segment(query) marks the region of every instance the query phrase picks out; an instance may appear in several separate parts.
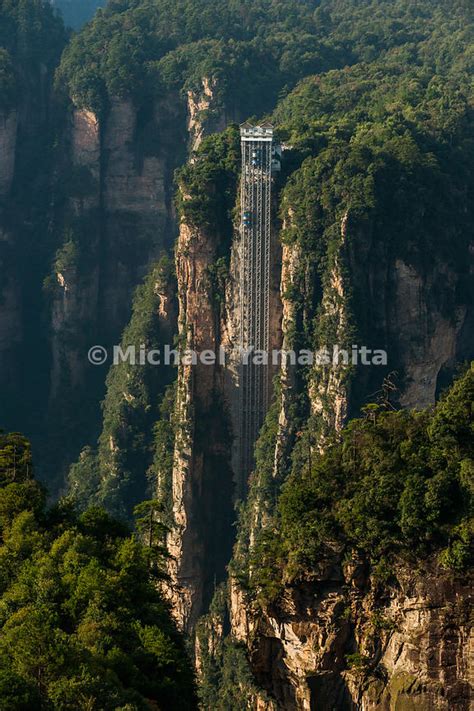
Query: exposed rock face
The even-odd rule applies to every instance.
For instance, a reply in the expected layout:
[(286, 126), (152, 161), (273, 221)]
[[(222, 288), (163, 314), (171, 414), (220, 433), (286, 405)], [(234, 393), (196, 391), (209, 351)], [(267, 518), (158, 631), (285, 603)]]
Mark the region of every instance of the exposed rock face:
[(102, 234), (104, 254), (101, 276), (101, 309), (105, 322), (122, 326), (126, 322), (131, 291), (163, 249), (169, 247), (175, 235), (173, 200), (173, 171), (184, 159), (184, 122), (178, 107), (169, 99), (156, 104), (148, 116), (139, 114), (131, 102), (116, 101), (112, 103), (103, 138), (103, 161), (102, 172), (104, 225)]
[[(81, 337), (87, 323), (87, 331), (90, 336), (96, 321), (96, 311), (98, 304), (100, 266), (94, 256), (98, 257), (100, 241), (100, 235), (97, 226), (90, 236), (88, 269), (81, 269), (79, 254), (70, 264), (58, 265), (54, 274), (55, 289), (50, 308), (51, 330), (51, 362), (50, 397), (52, 409), (57, 407), (57, 400), (63, 397), (63, 389), (75, 389), (85, 386), (87, 363), (86, 357), (87, 351), (86, 344)], [(82, 171), (79, 175), (80, 180), (89, 179), (91, 183), (88, 190), (70, 198), (70, 209), (77, 218), (99, 212), (101, 203), (100, 185), (101, 173), (101, 141), (99, 120), (92, 111), (74, 108), (72, 112), (70, 132), (72, 170)], [(76, 335), (72, 340), (67, 335)]]
[[(222, 446), (221, 442), (211, 439), (213, 421), (210, 409), (216, 396), (222, 369), (218, 365), (188, 364), (179, 368), (176, 411), (178, 423), (173, 471), (173, 510), (175, 527), (171, 532), (168, 540), (169, 550), (172, 556), (171, 570), (173, 578), (180, 588), (180, 593), (174, 600), (175, 614), (183, 627), (192, 627), (203, 608), (205, 594), (212, 568), (209, 558), (213, 531), (212, 521), (208, 521), (207, 530), (203, 518), (205, 510), (211, 511), (217, 492), (213, 490), (213, 482), (206, 480), (211, 448)], [(176, 256), (179, 308), (179, 333), (190, 351), (217, 350), (219, 339), (219, 319), (210, 291), (209, 269), (215, 258), (217, 242), (202, 231), (182, 223)], [(205, 441), (201, 435), (206, 431)]]
[(9, 192), (14, 173), (17, 127), (17, 112), (13, 110), (7, 113), (0, 111), (0, 199), (6, 196)]
[(242, 601), (235, 594), (231, 596), (234, 634), (248, 645), (252, 667), (258, 681), (274, 699), (274, 703), (260, 702), (260, 709), (296, 710), (381, 711), (424, 709), (428, 711), (466, 711), (470, 709), (470, 681), (472, 677), (472, 630), (469, 625), (469, 581), (455, 578), (431, 565), (421, 574), (400, 567), (396, 572), (397, 583), (379, 588), (367, 577), (361, 564), (347, 565), (344, 570), (328, 561), (313, 581), (288, 590), (275, 608), (242, 616)]
[[(197, 93), (189, 90), (187, 94), (188, 102), (188, 120), (187, 125), (190, 138), (190, 143), (191, 151), (197, 150), (204, 136), (206, 116), (210, 113), (215, 88), (208, 78), (203, 78), (202, 93)], [(218, 119), (217, 124), (221, 123), (220, 130), (225, 129), (225, 117), (221, 116)]]
[(86, 169), (91, 179), (88, 196), (72, 197), (72, 206), (77, 215), (88, 217), (93, 209), (99, 212), (94, 222), (96, 234), (92, 246), (100, 251), (98, 262), (100, 286), (99, 302), (90, 304), (91, 314), (99, 309), (104, 327), (104, 338), (121, 332), (129, 311), (132, 290), (146, 272), (149, 265), (172, 241), (174, 230), (173, 194), (172, 179), (174, 170), (184, 155), (184, 125), (179, 123), (179, 110), (170, 99), (154, 105), (148, 114), (138, 112), (130, 101), (116, 99), (111, 102), (110, 111), (104, 126), (90, 110), (74, 109), (71, 133), (72, 170)]
[[(63, 218), (65, 239), (76, 243), (77, 253), (74, 262), (53, 278), (57, 283), (50, 309), (52, 329), (50, 396), (49, 408), (52, 418), (69, 419), (63, 414), (80, 390), (91, 394), (91, 404), (101, 396), (100, 374), (88, 364), (87, 351), (94, 344), (112, 345), (119, 342), (121, 333), (128, 320), (134, 291), (153, 263), (172, 243), (175, 233), (173, 172), (185, 158), (186, 142), (185, 106), (173, 97), (165, 97), (140, 112), (131, 101), (112, 99), (108, 116), (102, 121), (90, 110), (73, 108), (68, 139), (71, 173), (74, 183)], [(87, 440), (93, 441), (97, 433), (99, 412), (89, 418), (90, 431), (76, 430), (70, 442), (71, 450), (80, 449)], [(76, 223), (82, 237), (77, 242), (74, 232)]]
[(235, 297), (237, 281), (231, 272), (226, 291), (226, 306), (216, 301), (212, 289), (210, 270), (216, 259), (221, 236), (212, 234), (182, 222), (176, 255), (179, 308), (179, 332), (186, 349), (199, 353), (209, 351), (217, 355), (215, 364), (194, 363), (179, 366), (176, 414), (178, 426), (173, 467), (173, 509), (175, 526), (167, 540), (172, 557), (171, 568), (172, 577), (178, 587), (178, 594), (173, 596), (174, 610), (181, 627), (192, 630), (201, 614), (207, 610), (215, 584), (222, 579), (231, 553), (233, 509), (232, 432), (232, 417), (238, 396), (232, 359), (221, 358), (222, 347), (229, 351), (234, 345), (238, 327), (234, 321), (236, 305)]
[(202, 78), (202, 90), (198, 91), (189, 90), (187, 93), (188, 115), (187, 127), (189, 135), (191, 153), (198, 149), (205, 135), (222, 131), (232, 122), (238, 123), (243, 120), (236, 106), (231, 110), (217, 96), (218, 88), (216, 79)]
[(50, 396), (53, 402), (57, 398), (61, 398), (63, 388), (79, 388), (83, 385), (84, 373), (87, 363), (87, 351), (85, 342), (83, 352), (77, 339), (72, 344), (67, 342), (66, 337), (67, 333), (81, 333), (81, 327), (91, 320), (90, 304), (97, 301), (98, 291), (98, 269), (92, 269), (87, 279), (81, 279), (76, 266), (56, 273), (56, 287), (51, 309), (52, 348)]
[[(394, 247), (390, 249), (374, 232), (374, 226), (369, 222), (358, 226), (350, 218), (346, 227), (346, 276), (351, 297), (351, 307), (354, 314), (354, 340), (373, 349), (383, 349), (387, 352), (388, 362), (387, 369), (359, 365), (352, 380), (347, 409), (349, 414), (356, 414), (361, 405), (367, 403), (367, 395), (380, 390), (384, 373), (395, 370), (398, 389), (395, 399), (402, 407), (421, 408), (432, 405), (443, 389), (450, 383), (456, 368), (456, 364), (473, 358), (472, 335), (474, 324), (474, 313), (463, 284), (465, 277), (458, 265), (434, 259), (424, 261), (420, 258), (410, 263), (399, 255)], [(472, 246), (470, 255), (466, 248), (465, 263), (471, 265), (470, 277), (472, 281)]]
[(406, 386), (401, 399), (402, 404), (407, 407), (424, 407), (433, 403), (438, 392), (440, 375), (444, 369), (453, 368), (456, 363), (469, 356), (463, 336), (464, 330), (472, 316), (468, 311), (467, 306), (460, 306), (448, 318), (429, 297), (435, 288), (434, 280), (441, 277), (452, 294), (456, 287), (456, 276), (442, 265), (425, 280), (411, 267), (399, 259), (395, 265), (394, 279), (396, 296), (391, 307), (400, 350), (404, 358)]
[[(349, 347), (347, 340), (350, 329), (350, 318), (348, 314), (348, 306), (347, 293), (349, 289), (348, 279), (343, 274), (341, 255), (345, 249), (347, 236), (348, 214), (341, 219), (339, 253), (334, 256), (327, 278), (323, 284), (321, 302), (318, 317), (319, 324), (331, 324), (326, 330), (333, 343), (324, 341), (323, 337), (319, 339), (318, 350), (328, 348), (329, 357), (334, 358), (334, 348), (344, 349)], [(309, 387), (309, 393), (312, 414), (320, 418), (325, 423), (321, 433), (328, 431), (340, 431), (347, 419), (349, 394), (346, 376), (348, 369), (342, 361), (338, 363), (332, 363), (327, 366), (316, 365)], [(315, 441), (314, 445), (319, 445), (320, 441)]]
[(91, 111), (84, 109), (74, 108), (72, 119), (73, 123), (72, 138), (73, 164), (89, 167), (94, 173), (97, 178), (99, 174), (100, 148), (100, 130), (99, 121), (96, 115)]
[[(274, 468), (275, 476), (284, 462), (292, 426), (290, 408), (292, 399), (291, 395), (296, 389), (294, 368), (285, 361), (280, 370), (281, 394), (277, 439), (275, 445)], [(296, 266), (301, 258), (300, 248), (283, 245), (282, 253), (281, 286), (282, 319), (281, 323), (282, 335), (282, 349), (290, 351), (294, 345), (288, 335), (291, 328), (297, 317), (293, 302), (285, 296), (294, 284)]]

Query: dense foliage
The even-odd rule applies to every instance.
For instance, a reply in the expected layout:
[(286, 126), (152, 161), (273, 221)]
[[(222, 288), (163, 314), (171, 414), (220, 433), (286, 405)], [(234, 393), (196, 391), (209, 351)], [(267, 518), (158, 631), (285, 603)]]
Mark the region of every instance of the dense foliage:
[[(106, 110), (109, 95), (130, 95), (138, 102), (160, 93), (165, 85), (181, 84), (188, 88), (206, 76), (220, 80), (218, 90), (223, 97), (251, 108), (253, 98), (254, 108), (260, 110), (284, 83), (301, 75), (298, 57), (305, 38), (300, 36), (303, 28), (313, 29), (312, 14), (316, 6), (314, 2), (296, 4), (288, 0), (249, 2), (209, 2), (205, 0), (163, 0), (147, 3), (131, 0), (110, 2), (81, 34), (73, 40), (63, 59), (60, 74), (76, 101), (100, 112)], [(314, 38), (315, 42), (305, 49), (306, 71), (316, 71), (326, 67), (325, 54), (332, 55), (333, 50), (321, 50), (321, 40)]]
[[(297, 257), (285, 295), (293, 321), (286, 324), (287, 346), (315, 350), (335, 343), (347, 347), (356, 342), (387, 349), (392, 367), (398, 367), (399, 344), (392, 340), (386, 310), (396, 300), (390, 279), (384, 283), (384, 273), (395, 273), (397, 263), (407, 264), (421, 276), (430, 304), (450, 322), (454, 322), (460, 310), (471, 304), (469, 242), (474, 227), (473, 96), (469, 72), (472, 67), (471, 32), (462, 21), (467, 9), (463, 2), (452, 6), (453, 15), (442, 24), (440, 11), (431, 16), (429, 8), (399, 3), (361, 3), (349, 13), (349, 3), (338, 3), (318, 12), (320, 19), (330, 10), (325, 21), (338, 37), (352, 37), (363, 63), (307, 78), (278, 103), (272, 119), (286, 148), (280, 195), (281, 238)], [(248, 501), (241, 511), (233, 571), (247, 586), (250, 569), (256, 571), (254, 580), (267, 578), (266, 595), (279, 588), (282, 579), (269, 573), (279, 544), (275, 538), (273, 513), (278, 507), (280, 487), (293, 466), (295, 481), (313, 467), (314, 448), (333, 431), (331, 416), (335, 402), (325, 391), (328, 381), (351, 382), (352, 415), (367, 401), (367, 394), (379, 388), (383, 375), (367, 368), (348, 367), (335, 373), (329, 368), (299, 367), (285, 393), (285, 410), (288, 421), (282, 461), (275, 469), (273, 455), (278, 435), (278, 409), (282, 403), (278, 391), (257, 445), (255, 471), (251, 478)], [(408, 428), (411, 414), (387, 415), (387, 427)], [(406, 25), (393, 19), (403, 6), (412, 19)], [(249, 540), (254, 540), (255, 566), (247, 556)], [(323, 411), (311, 415), (310, 393)], [(449, 285), (442, 274), (446, 266), (455, 275)], [(370, 22), (365, 13), (370, 5), (374, 15)], [(342, 288), (334, 289), (335, 273)], [(400, 371), (397, 376), (403, 385), (404, 372)], [(369, 457), (373, 441), (366, 442)]]
[(156, 587), (157, 576), (162, 575), (162, 567), (156, 565), (157, 548), (151, 537), (148, 521), (150, 511), (141, 506), (137, 527), (142, 533), (143, 543), (99, 508), (92, 508), (78, 517), (66, 502), (49, 511), (45, 506), (45, 493), (32, 477), (30, 445), (22, 436), (1, 434), (0, 439), (0, 692), (1, 706), (5, 711), (73, 709), (134, 710), (155, 708), (172, 709), (195, 709), (193, 677), (181, 638), (172, 622), (168, 608)]
[[(162, 92), (163, 88), (173, 85), (183, 89), (200, 88), (203, 76), (215, 81), (216, 91), (227, 109), (237, 108), (241, 115), (269, 110), (281, 91), (285, 92), (302, 77), (361, 61), (371, 61), (382, 53), (391, 51), (403, 62), (414, 64), (429, 61), (438, 68), (461, 46), (469, 46), (469, 35), (464, 22), (468, 6), (461, 0), (412, 4), (401, 0), (394, 2), (310, 0), (298, 4), (288, 0), (259, 0), (255, 2), (210, 2), (206, 0), (163, 0), (147, 3), (136, 0), (113, 0), (81, 34), (74, 38), (63, 59), (59, 75), (78, 104), (104, 112), (110, 96), (131, 96), (139, 103)], [(473, 60), (467, 48), (463, 62), (468, 66)]]
[(232, 233), (232, 211), (235, 205), (240, 155), (240, 136), (236, 127), (232, 126), (224, 132), (207, 137), (200, 146), (193, 162), (177, 171), (177, 181), (180, 189), (178, 195), (178, 206), (180, 215), (189, 225), (209, 231), (216, 235), (216, 243), (225, 236), (224, 243), (228, 254)]
[[(300, 250), (288, 298), (296, 317), (287, 334), (290, 345), (314, 349), (329, 342), (351, 343), (356, 333), (369, 346), (386, 314), (377, 295), (377, 279), (399, 260), (425, 279), (434, 312), (451, 323), (470, 301), (468, 242), (473, 230), (474, 181), (471, 0), (111, 0), (68, 45), (57, 72), (57, 85), (77, 106), (91, 108), (105, 120), (112, 97), (131, 98), (138, 108), (138, 124), (165, 95), (183, 103), (188, 90), (200, 92), (206, 77), (213, 91), (213, 111), (235, 116), (270, 113), (287, 150), (279, 185), (283, 242)], [(2, 708), (150, 708), (193, 708), (192, 680), (178, 635), (153, 584), (162, 574), (164, 524), (172, 524), (171, 473), (175, 431), (173, 388), (166, 389), (171, 374), (122, 364), (108, 376), (102, 432), (96, 448), (85, 448), (70, 474), (71, 491), (82, 509), (95, 500), (125, 519), (146, 494), (148, 473), (160, 499), (140, 505), (137, 524), (147, 548), (98, 508), (76, 516), (66, 504), (47, 511), (44, 493), (31, 477), (30, 445), (19, 434), (0, 437), (1, 604), (0, 695)], [(432, 412), (387, 412), (376, 404), (347, 426), (339, 439), (328, 439), (325, 454), (315, 454), (324, 418), (310, 415), (309, 398), (328, 374), (296, 373), (284, 461), (275, 473), (275, 447), (279, 434), (279, 402), (270, 412), (260, 440), (247, 505), (242, 508), (233, 572), (252, 595), (264, 602), (313, 572), (324, 555), (364, 555), (379, 573), (389, 575), (394, 559), (416, 560), (434, 554), (445, 567), (461, 572), (468, 563), (473, 469), (472, 419), (473, 375), (472, 368)], [(83, 169), (52, 179), (53, 136), (49, 126), (23, 117), (49, 117), (49, 77), (58, 63), (65, 38), (63, 25), (49, 3), (38, 0), (0, 0), (0, 110), (22, 105), (13, 202), (5, 219), (19, 245), (13, 259), (4, 240), (0, 257), (4, 274), (14, 274), (12, 263), (23, 265), (23, 308), (38, 362), (38, 315), (39, 289), (47, 254), (53, 254), (50, 211), (75, 199), (82, 207), (71, 215), (53, 263), (55, 271), (85, 273), (102, 258), (90, 248), (91, 236), (103, 228), (104, 214), (81, 214), (85, 198), (104, 191)], [(218, 314), (226, 280), (239, 166), (238, 131), (234, 127), (204, 140), (192, 163), (177, 172), (179, 214), (192, 226), (217, 236), (217, 259), (208, 274)], [(200, 522), (209, 538), (206, 577), (210, 588), (227, 563), (232, 478), (228, 458), (232, 436), (218, 394), (208, 408), (195, 401), (195, 455), (204, 459), (203, 482), (219, 493), (217, 511), (200, 511)], [(222, 640), (203, 660), (202, 702), (213, 708), (239, 708), (254, 691), (243, 647)], [(156, 268), (137, 292), (133, 314), (121, 345), (161, 346)], [(335, 269), (344, 288), (330, 309), (321, 309), (322, 296), (331, 291)], [(121, 246), (123, 261), (132, 260), (144, 241), (139, 233)], [(202, 650), (211, 633), (205, 626), (226, 615), (222, 605), (203, 621)], [(34, 384), (27, 380), (19, 407), (31, 402)], [(70, 21), (78, 25), (95, 1), (89, 0)], [(59, 425), (47, 438), (50, 446), (64, 437)], [(79, 0), (56, 0), (63, 9), (79, 8)], [(82, 435), (75, 412), (67, 431)], [(77, 337), (82, 327), (76, 324), (60, 338)], [(90, 416), (81, 391), (82, 417)], [(334, 405), (326, 395), (323, 414)]]
[(244, 643), (223, 635), (229, 613), (227, 608), (228, 590), (224, 583), (216, 588), (208, 613), (201, 618), (197, 626), (196, 637), (200, 662), (200, 683), (198, 689), (200, 708), (215, 711), (227, 711), (253, 708), (258, 699), (271, 702), (264, 691), (258, 687), (252, 674)]
[(365, 556), (379, 569), (386, 568), (397, 557), (408, 559), (424, 558), (437, 550), (442, 564), (460, 572), (469, 564), (472, 538), (474, 451), (474, 364), (452, 387), (433, 410), (388, 412), (378, 405), (367, 406), (364, 417), (350, 421), (339, 440), (335, 439), (323, 454), (313, 454), (313, 459), (305, 466), (295, 465), (293, 473), (283, 487), (274, 519), (266, 525), (250, 553), (249, 568), (252, 572), (247, 582), (254, 593), (265, 599), (277, 594), (283, 582), (290, 583), (312, 573), (322, 559), (336, 550), (341, 556), (354, 550)]

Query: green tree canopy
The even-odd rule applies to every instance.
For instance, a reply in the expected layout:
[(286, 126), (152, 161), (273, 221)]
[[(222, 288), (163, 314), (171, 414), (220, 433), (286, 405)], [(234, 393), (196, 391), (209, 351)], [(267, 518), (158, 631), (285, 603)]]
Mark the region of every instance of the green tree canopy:
[[(0, 490), (0, 693), (2, 709), (17, 711), (21, 709), (100, 709), (114, 711), (119, 708), (138, 709), (195, 709), (193, 672), (166, 603), (157, 588), (157, 579), (163, 575), (161, 553), (153, 541), (144, 545), (123, 526), (111, 518), (101, 508), (91, 508), (78, 517), (68, 502), (61, 502), (52, 510), (45, 509), (44, 493), (32, 477), (29, 444), (17, 434), (0, 436), (0, 464), (3, 474)], [(145, 513), (142, 509), (139, 527), (145, 529)]]

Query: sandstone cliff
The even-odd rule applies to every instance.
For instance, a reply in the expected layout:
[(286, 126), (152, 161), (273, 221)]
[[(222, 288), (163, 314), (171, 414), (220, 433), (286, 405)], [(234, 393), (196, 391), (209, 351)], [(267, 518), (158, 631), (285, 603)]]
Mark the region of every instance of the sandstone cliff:
[(88, 376), (88, 366), (83, 350), (87, 344), (70, 342), (63, 336), (68, 330), (77, 333), (79, 323), (82, 332), (102, 343), (116, 342), (128, 318), (133, 289), (162, 251), (170, 245), (173, 235), (172, 175), (180, 156), (179, 142), (182, 137), (176, 128), (176, 135), (170, 135), (170, 126), (175, 118), (170, 117), (168, 107), (155, 106), (149, 116), (143, 119), (131, 102), (115, 100), (112, 105), (104, 128), (92, 111), (74, 108), (70, 125), (71, 171), (81, 183), (72, 195), (65, 215), (66, 235), (77, 241), (75, 234), (82, 224), (90, 230), (87, 241), (83, 239), (79, 247), (80, 254), (68, 281), (67, 290), (58, 276), (59, 289), (53, 302), (53, 366), (51, 392), (54, 408), (60, 373), (54, 363), (62, 360), (69, 365), (74, 382), (84, 385)]
[(294, 588), (287, 588), (284, 595), (274, 607), (242, 616), (241, 601), (234, 595), (230, 598), (234, 636), (247, 644), (251, 666), (257, 680), (270, 694), (272, 702), (258, 702), (254, 708), (270, 710), (312, 709), (322, 711), (327, 709), (373, 711), (405, 710), (414, 709), (467, 711), (470, 707), (472, 683), (472, 628), (469, 622), (470, 581), (443, 571), (431, 564), (414, 571), (401, 566), (395, 571), (393, 583), (382, 585), (369, 576), (363, 561), (353, 561), (342, 566), (334, 561), (323, 561), (312, 579)]
[(189, 136), (189, 145), (191, 154), (198, 149), (206, 135), (223, 131), (230, 123), (240, 123), (243, 119), (236, 107), (231, 110), (215, 98), (219, 88), (217, 80), (202, 77), (202, 91), (188, 89), (187, 94), (187, 129)]
[[(177, 420), (172, 489), (174, 526), (169, 537), (169, 550), (173, 557), (172, 568), (173, 578), (180, 588), (180, 594), (174, 601), (177, 616), (183, 626), (191, 628), (209, 600), (215, 576), (222, 577), (226, 558), (229, 554), (229, 529), (232, 512), (231, 486), (232, 476), (229, 466), (229, 452), (225, 445), (229, 438), (226, 406), (223, 400), (223, 368), (218, 365), (190, 364), (179, 367), (176, 408)], [(176, 255), (179, 307), (179, 330), (183, 347), (198, 353), (205, 351), (218, 352), (220, 337), (220, 309), (214, 302), (210, 280), (210, 269), (215, 262), (218, 240), (213, 240), (199, 229), (194, 229), (182, 223)], [(214, 511), (219, 511), (219, 516), (213, 516)], [(215, 544), (219, 541), (220, 552)]]
[[(138, 109), (131, 100), (112, 98), (107, 114), (100, 118), (89, 109), (72, 106), (63, 139), (64, 151), (61, 170), (70, 174), (71, 179), (55, 220), (61, 244), (53, 264), (50, 313), (52, 331), (50, 384), (48, 413), (61, 429), (64, 422), (70, 422), (72, 429), (61, 435), (62, 441), (67, 435), (68, 445), (58, 443), (56, 464), (65, 465), (83, 444), (96, 438), (100, 426), (97, 402), (103, 393), (104, 369), (92, 369), (87, 360), (87, 350), (96, 343), (108, 347), (119, 342), (121, 333), (129, 318), (134, 288), (140, 282), (163, 252), (169, 251), (178, 230), (174, 204), (174, 172), (210, 130), (224, 128), (229, 117), (215, 109), (212, 83), (204, 77), (202, 92), (190, 92), (185, 103), (174, 90)], [(89, 414), (78, 421), (73, 403), (80, 399)], [(84, 402), (84, 392), (88, 393), (88, 406)]]

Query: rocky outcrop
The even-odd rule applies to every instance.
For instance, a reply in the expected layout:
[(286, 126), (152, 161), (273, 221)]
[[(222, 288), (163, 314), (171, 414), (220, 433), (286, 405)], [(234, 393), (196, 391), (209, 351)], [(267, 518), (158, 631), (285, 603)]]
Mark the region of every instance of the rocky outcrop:
[(72, 112), (72, 141), (73, 165), (80, 166), (85, 166), (91, 169), (97, 178), (99, 177), (100, 157), (100, 127), (98, 117), (90, 110), (79, 108), (74, 108)]
[[(214, 82), (205, 77), (202, 82), (202, 92), (187, 90), (188, 115), (187, 126), (190, 139), (190, 146), (191, 152), (196, 151), (199, 147), (206, 132), (207, 133), (205, 124), (209, 121), (212, 115), (212, 106), (215, 88)], [(215, 130), (223, 130), (226, 124), (224, 115), (218, 115), (214, 120)]]
[(85, 279), (79, 272), (78, 266), (74, 264), (65, 269), (55, 272), (54, 296), (51, 305), (51, 369), (50, 398), (55, 403), (57, 398), (61, 399), (64, 389), (80, 389), (84, 383), (85, 371), (87, 367), (87, 343), (81, 330), (91, 319), (90, 303), (96, 303), (98, 296), (98, 269), (92, 269)]
[(203, 77), (200, 90), (187, 90), (187, 109), (188, 113), (187, 126), (191, 154), (198, 149), (204, 137), (209, 134), (223, 131), (231, 123), (240, 123), (244, 118), (240, 115), (238, 107), (229, 108), (219, 95), (219, 88), (217, 80)]
[(98, 269), (99, 290), (96, 300), (89, 303), (90, 314), (99, 314), (103, 340), (118, 336), (126, 322), (134, 287), (146, 273), (149, 266), (172, 242), (174, 230), (173, 191), (173, 172), (184, 155), (184, 125), (179, 123), (179, 110), (170, 99), (155, 103), (147, 112), (141, 112), (129, 101), (116, 99), (111, 101), (110, 112), (102, 124), (94, 113), (85, 109), (74, 109), (72, 114), (71, 135), (71, 171), (83, 185), (72, 191), (70, 202), (75, 218), (91, 221), (87, 253), (97, 249), (97, 260), (88, 260), (87, 274), (92, 269)]
[[(182, 220), (176, 253), (179, 309), (178, 323), (182, 354), (197, 354), (198, 360), (184, 358), (179, 365), (176, 407), (176, 434), (173, 473), (173, 509), (174, 525), (168, 537), (168, 546), (171, 554), (170, 571), (175, 587), (172, 597), (174, 612), (181, 626), (189, 631), (193, 629), (200, 615), (207, 610), (216, 583), (224, 578), (226, 565), (231, 556), (235, 474), (232, 465), (234, 455), (233, 417), (238, 403), (237, 374), (232, 356), (238, 332), (237, 309), (238, 281), (234, 270), (239, 268), (234, 255), (223, 302), (214, 291), (216, 286), (212, 281), (212, 270), (216, 262), (222, 236), (188, 224)], [(206, 351), (216, 356), (215, 362), (204, 363), (200, 356)]]
[(96, 322), (99, 296), (100, 266), (98, 262), (100, 247), (100, 236), (98, 214), (101, 204), (100, 184), (101, 178), (101, 136), (99, 119), (93, 112), (85, 109), (73, 108), (70, 125), (71, 171), (80, 185), (74, 186), (68, 207), (75, 220), (86, 220), (93, 215), (95, 219), (90, 219), (87, 256), (85, 260), (73, 229), (65, 229), (66, 241), (56, 256), (52, 277), (52, 295), (50, 307), (51, 337), (51, 360), (50, 393), (51, 407), (55, 410), (65, 391), (85, 387), (87, 364), (86, 356), (88, 348), (84, 336), (92, 336)]
[[(318, 336), (316, 346), (316, 353), (327, 349), (330, 360), (334, 358), (334, 349), (350, 349), (348, 338), (351, 329), (350, 316), (348, 312), (348, 296), (349, 286), (347, 277), (343, 273), (343, 253), (346, 247), (348, 223), (348, 215), (346, 212), (341, 221), (338, 253), (334, 254), (328, 266), (328, 272), (322, 284), (322, 294), (318, 314)], [(322, 365), (316, 360), (309, 387), (309, 395), (311, 406), (311, 414), (317, 418), (321, 424), (319, 433), (312, 444), (316, 446), (322, 446), (326, 432), (339, 432), (346, 422), (348, 411), (349, 389), (347, 376), (350, 368), (342, 359)]]
[[(234, 635), (248, 645), (252, 668), (258, 681), (274, 700), (271, 704), (260, 704), (259, 709), (297, 710), (380, 711), (423, 709), (427, 711), (467, 711), (470, 707), (470, 682), (472, 678), (472, 629), (469, 624), (469, 581), (440, 570), (434, 563), (426, 564), (426, 570), (414, 572), (403, 566), (397, 566), (392, 584), (382, 586), (369, 576), (361, 560), (342, 566), (328, 560), (311, 580), (286, 590), (279, 602), (270, 608), (258, 612), (234, 594), (230, 597)], [(248, 612), (242, 617), (245, 604)]]
[[(106, 346), (117, 343), (129, 317), (133, 290), (162, 252), (170, 249), (178, 231), (174, 203), (174, 171), (209, 132), (223, 129), (232, 118), (217, 99), (218, 88), (214, 82), (203, 77), (202, 90), (189, 95), (187, 105), (172, 90), (138, 109), (130, 100), (111, 98), (106, 116), (97, 117), (90, 109), (73, 107), (65, 145), (69, 159), (68, 171), (72, 184), (62, 218), (64, 225), (64, 246), (71, 240), (79, 247), (76, 263), (68, 270), (53, 268), (52, 279), (55, 285), (50, 311), (53, 335), (49, 410), (56, 414), (68, 407), (73, 398), (64, 395), (68, 388), (97, 392), (98, 378), (97, 369), (92, 372), (86, 358), (88, 349), (96, 343)], [(98, 426), (97, 420), (91, 431), (81, 433), (82, 442), (93, 439)], [(75, 230), (80, 236), (79, 243), (75, 238)], [(61, 262), (61, 248), (56, 261)]]
[[(472, 332), (474, 324), (474, 314), (465, 284), (472, 279), (472, 251), (466, 246), (463, 264), (440, 259), (425, 259), (419, 255), (410, 259), (401, 256), (396, 245), (388, 246), (375, 232), (375, 227), (369, 220), (359, 224), (350, 217), (347, 229), (347, 241), (345, 266), (350, 296), (350, 306), (353, 317), (353, 337), (358, 343), (372, 349), (384, 349), (387, 354), (387, 368), (360, 365), (353, 369), (347, 411), (349, 415), (355, 415), (369, 396), (375, 399), (380, 394), (384, 377), (392, 371), (397, 389), (391, 399), (400, 407), (421, 408), (431, 406), (452, 380), (457, 364), (472, 359)], [(417, 254), (416, 245), (412, 245), (413, 253)]]
[(180, 122), (179, 107), (169, 98), (153, 105), (148, 115), (139, 113), (131, 102), (116, 100), (112, 102), (102, 139), (102, 211), (103, 217), (100, 308), (104, 321), (117, 329), (125, 324), (129, 308), (131, 291), (163, 249), (167, 249), (172, 243), (176, 231), (173, 204), (173, 170), (184, 160), (184, 124)]

